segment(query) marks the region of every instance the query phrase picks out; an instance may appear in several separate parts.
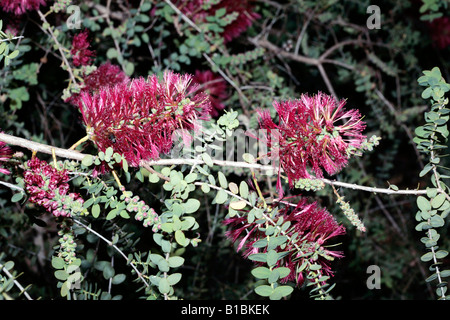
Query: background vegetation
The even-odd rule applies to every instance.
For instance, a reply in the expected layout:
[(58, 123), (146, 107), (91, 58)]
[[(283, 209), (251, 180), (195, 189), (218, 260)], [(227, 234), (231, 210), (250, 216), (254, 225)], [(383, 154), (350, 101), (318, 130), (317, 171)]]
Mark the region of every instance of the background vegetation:
[[(369, 29), (367, 23), (373, 12), (367, 12), (370, 1), (297, 0), (275, 1), (265, 0), (243, 1), (249, 25), (242, 24), (245, 18), (236, 14), (241, 8), (233, 1), (223, 1), (225, 10), (209, 10), (203, 20), (195, 20), (183, 1), (92, 0), (88, 1), (49, 1), (22, 14), (0, 11), (3, 22), (3, 64), (0, 73), (0, 127), (5, 133), (67, 150), (86, 134), (78, 109), (67, 99), (79, 90), (87, 74), (108, 61), (132, 78), (163, 73), (166, 69), (194, 75), (200, 71), (210, 70), (223, 86), (206, 85), (223, 105), (217, 107), (216, 119), (227, 110), (234, 110), (242, 128), (257, 128), (257, 109), (272, 108), (273, 99), (299, 98), (301, 94), (321, 91), (347, 101), (347, 107), (359, 109), (367, 125), (365, 135), (381, 137), (379, 145), (359, 158), (351, 158), (347, 168), (332, 178), (346, 183), (394, 190), (423, 190), (432, 185), (427, 174), (419, 175), (431, 159), (414, 140), (417, 127), (434, 122), (423, 115), (440, 99), (429, 100), (421, 95), (425, 87), (433, 84), (418, 82), (424, 71), (439, 67), (443, 79), (449, 80), (450, 20), (447, 1), (378, 1), (381, 14), (380, 29)], [(376, 193), (336, 186), (364, 223), (367, 232), (360, 232), (350, 225), (337, 204), (335, 192), (329, 186), (316, 192), (287, 188), (288, 194), (304, 194), (312, 197), (347, 227), (347, 233), (339, 238), (339, 249), (345, 257), (332, 262), (334, 272), (332, 297), (344, 299), (431, 299), (437, 298), (435, 285), (424, 280), (430, 276), (429, 266), (421, 260), (426, 248), (420, 241), (424, 233), (416, 229), (417, 195)], [(0, 190), (0, 262), (8, 273), (1, 273), (3, 297), (26, 298), (7, 274), (13, 275), (31, 297), (44, 299), (61, 297), (61, 285), (65, 278), (55, 277), (55, 270), (64, 268), (52, 259), (60, 237), (56, 220), (28, 201), (13, 187), (5, 185)], [(203, 203), (193, 215), (199, 228), (191, 234), (193, 240), (197, 231), (202, 242), (182, 249), (184, 264), (177, 270), (184, 275), (175, 287), (177, 296), (189, 299), (255, 299), (260, 297), (254, 292), (255, 280), (251, 275), (252, 263), (237, 252), (225, 235), (227, 227), (222, 223), (229, 209), (211, 201), (215, 195), (196, 192), (194, 197)], [(149, 251), (156, 252), (160, 248), (153, 243), (152, 234), (135, 221), (111, 220), (104, 218), (88, 220), (89, 227), (116, 244), (129, 258), (128, 264), (106, 241), (79, 225), (74, 225), (83, 272), (83, 293), (78, 298), (113, 298), (134, 299), (157, 296), (157, 292), (145, 289), (130, 266), (131, 258), (144, 273), (151, 265)], [(148, 182), (147, 177), (131, 169), (120, 178), (134, 194), (138, 194), (157, 210), (166, 196), (160, 184)], [(73, 37), (87, 29), (89, 49), (95, 53), (90, 64), (75, 67), (70, 53)], [(3, 182), (20, 187), (21, 164), (32, 156), (28, 148), (15, 147), (16, 155), (8, 164), (12, 175), (2, 175)], [(366, 283), (369, 265), (379, 266), (381, 271), (381, 289), (368, 290)], [(247, 179), (245, 170), (225, 167), (220, 169), (231, 183)], [(439, 248), (450, 248), (447, 226), (439, 226)], [(226, 28), (234, 23), (241, 32), (225, 41)], [(277, 181), (270, 179), (261, 183), (268, 198)], [(294, 290), (290, 299), (308, 298), (308, 290)], [(83, 153), (98, 154), (93, 146), (85, 146)], [(51, 155), (39, 154), (39, 158), (51, 161)], [(442, 156), (440, 165), (446, 168), (448, 159)], [(445, 255), (441, 260), (444, 266), (450, 263)], [(75, 185), (87, 187), (83, 181), (74, 181)], [(210, 1), (212, 7), (221, 1)]]

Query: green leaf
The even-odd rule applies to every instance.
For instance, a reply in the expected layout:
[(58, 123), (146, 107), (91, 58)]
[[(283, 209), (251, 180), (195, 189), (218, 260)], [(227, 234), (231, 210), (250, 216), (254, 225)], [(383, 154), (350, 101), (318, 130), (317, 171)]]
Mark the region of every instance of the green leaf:
[(64, 281), (69, 277), (69, 274), (64, 270), (58, 270), (54, 272), (55, 277), (59, 280)]
[(149, 257), (150, 261), (155, 264), (157, 265), (159, 262), (159, 261), (164, 259), (164, 257), (158, 254), (150, 254)]
[(232, 209), (237, 210), (241, 210), (246, 207), (247, 203), (245, 202), (247, 201), (241, 200), (238, 201), (230, 202), (230, 204), (229, 204)]
[(196, 212), (199, 208), (201, 204), (199, 200), (195, 199), (189, 199), (184, 203), (183, 207), (185, 208), (185, 212), (188, 213), (192, 213)]
[(220, 189), (217, 193), (215, 198), (214, 199), (215, 203), (220, 204), (221, 204), (225, 203), (228, 198), (228, 196), (227, 194), (224, 190)]
[(116, 209), (114, 209), (110, 211), (106, 217), (106, 220), (110, 220), (114, 219), (117, 215), (118, 214), (118, 210)]
[(82, 160), (82, 164), (87, 167), (91, 166), (93, 164), (94, 160), (93, 156), (91, 155), (86, 155)]
[(280, 275), (279, 278), (284, 278), (290, 274), (290, 269), (286, 267), (280, 267), (275, 270), (279, 270), (278, 271)]
[(9, 59), (13, 59), (17, 57), (19, 54), (19, 50), (15, 50), (9, 54), (8, 57)]
[(61, 287), (60, 293), (62, 297), (66, 297), (68, 294), (70, 290), (70, 285), (67, 281), (63, 283)]
[(217, 10), (216, 9), (215, 16), (217, 18), (223, 17), (226, 13), (226, 8), (221, 8)]
[(249, 194), (249, 189), (247, 183), (245, 181), (241, 181), (241, 182), (239, 186), (239, 192), (242, 198), (247, 199)]
[(444, 250), (438, 250), (436, 253), (436, 257), (437, 259), (441, 259), (445, 258), (448, 254), (448, 252)]
[(256, 278), (261, 279), (266, 279), (270, 276), (271, 272), (267, 267), (258, 267), (252, 270), (251, 271), (252, 275)]
[(435, 228), (444, 226), (445, 222), (443, 218), (442, 217), (438, 215), (435, 215), (430, 218), (430, 222), (431, 226)]
[(222, 172), (219, 171), (218, 174), (218, 178), (220, 186), (224, 189), (228, 188), (228, 184), (227, 180), (225, 176)]
[(115, 271), (113, 267), (112, 267), (110, 263), (106, 263), (105, 266), (103, 270), (103, 275), (106, 280), (108, 280), (114, 277), (115, 273)]
[(267, 297), (271, 295), (273, 291), (273, 288), (271, 286), (267, 285), (262, 285), (255, 288), (255, 292), (259, 295), (265, 297)]
[(259, 240), (258, 240), (251, 245), (255, 248), (261, 248), (266, 247), (268, 243), (267, 239), (261, 239)]
[(422, 260), (420, 261), (426, 262), (431, 261), (433, 258), (433, 253), (431, 252), (427, 252), (426, 254), (422, 255), (420, 259)]
[(236, 183), (232, 182), (230, 182), (228, 186), (230, 191), (234, 194), (237, 194), (239, 192), (239, 188)]
[(427, 282), (431, 282), (436, 279), (438, 275), (435, 273), (433, 274), (424, 280)]
[(165, 278), (161, 278), (160, 282), (159, 280), (158, 288), (161, 294), (166, 294), (170, 292), (170, 288), (171, 288), (169, 283), (167, 279)]
[(14, 266), (14, 262), (12, 261), (8, 261), (4, 264), (3, 268), (8, 271), (11, 270)]
[(431, 210), (431, 205), (428, 199), (423, 196), (419, 196), (416, 201), (418, 208), (422, 211), (427, 211)]
[(53, 268), (58, 269), (63, 269), (65, 264), (63, 258), (59, 257), (53, 257), (51, 263)]
[(155, 183), (159, 182), (160, 178), (159, 177), (156, 173), (151, 173), (149, 176), (149, 182), (151, 183)]
[(16, 193), (12, 196), (11, 201), (12, 202), (19, 202), (21, 199), (22, 201), (22, 199), (24, 195), (22, 192), (18, 192), (20, 193)]
[(94, 204), (92, 207), (92, 215), (94, 218), (98, 218), (100, 214), (100, 208), (99, 204)]
[(267, 263), (269, 267), (274, 266), (278, 260), (278, 253), (274, 250), (272, 249), (267, 252)]
[(128, 163), (126, 159), (124, 158), (122, 158), (122, 167), (125, 172), (128, 172)]
[(111, 281), (113, 282), (111, 283), (117, 285), (119, 284), (126, 280), (126, 275), (124, 274), (118, 274), (114, 276)]
[(427, 196), (430, 198), (432, 198), (436, 197), (438, 191), (439, 190), (435, 188), (431, 188), (427, 187), (426, 192), (427, 192)]
[(440, 273), (441, 277), (449, 277), (450, 275), (450, 270), (444, 270), (440, 271)]
[(159, 259), (157, 266), (158, 264), (158, 269), (162, 272), (168, 272), (169, 270), (169, 265), (167, 260), (163, 259), (161, 259), (160, 261)]
[(174, 257), (169, 257), (168, 262), (168, 263), (171, 268), (175, 268), (179, 267), (184, 264), (185, 259), (182, 257), (176, 256), (172, 256)]
[(126, 210), (121, 210), (119, 214), (120, 214), (121, 217), (125, 219), (129, 219), (130, 217), (130, 216)]
[(175, 232), (175, 239), (178, 244), (182, 246), (187, 246), (189, 243), (186, 238), (183, 232), (184, 231), (178, 230), (176, 231)]
[(202, 183), (201, 188), (201, 190), (205, 193), (209, 193), (211, 188), (210, 187), (208, 184), (204, 183)]
[(206, 164), (210, 167), (212, 167), (214, 164), (209, 154), (205, 153), (202, 153), (201, 158), (202, 156), (202, 159), (205, 163)]
[(247, 258), (253, 261), (262, 262), (267, 262), (267, 254), (265, 253), (257, 253), (255, 254), (248, 255), (250, 256)]
[(115, 48), (109, 48), (106, 53), (107, 58), (111, 60), (117, 57), (118, 56), (117, 51)]
[(182, 278), (182, 274), (180, 273), (176, 273), (169, 275), (167, 278), (168, 283), (173, 286), (174, 285), (178, 283), (181, 279)]
[(270, 300), (277, 300), (281, 299), (281, 298), (289, 295), (293, 292), (293, 288), (289, 286), (283, 285), (285, 286), (279, 286), (275, 288), (273, 292), (269, 297)]
[(187, 183), (191, 183), (195, 181), (197, 177), (197, 173), (193, 172), (194, 173), (189, 173), (184, 179)]
[(268, 278), (268, 282), (271, 284), (276, 283), (278, 280), (280, 275), (278, 270), (277, 269), (273, 269), (270, 274)]
[(433, 208), (437, 208), (441, 207), (441, 206), (445, 200), (445, 195), (441, 193), (432, 199), (431, 204)]

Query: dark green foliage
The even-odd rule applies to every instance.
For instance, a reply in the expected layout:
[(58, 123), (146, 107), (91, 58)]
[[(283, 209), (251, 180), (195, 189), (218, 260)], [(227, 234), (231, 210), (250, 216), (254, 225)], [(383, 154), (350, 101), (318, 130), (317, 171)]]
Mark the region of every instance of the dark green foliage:
[[(86, 28), (90, 33), (91, 49), (96, 51), (95, 66), (110, 61), (131, 77), (161, 74), (165, 69), (194, 74), (196, 70), (211, 70), (225, 79), (229, 97), (224, 102), (226, 109), (204, 127), (197, 144), (188, 149), (190, 161), (130, 169), (125, 159), (111, 149), (99, 152), (90, 144), (83, 145), (80, 151), (89, 155), (81, 161), (58, 158), (56, 162), (71, 172), (71, 187), (84, 198), (82, 214), (68, 221), (51, 216), (41, 208), (28, 202), (22, 179), (23, 163), (31, 157), (31, 149), (15, 146), (17, 153), (7, 164), (12, 173), (0, 176), (0, 299), (224, 299), (296, 299), (305, 297), (355, 299), (431, 299), (448, 297), (446, 279), (450, 276), (448, 218), (450, 210), (448, 143), (449, 48), (438, 48), (430, 34), (430, 22), (448, 14), (448, 1), (380, 1), (381, 29), (367, 29), (369, 1), (255, 1), (255, 10), (260, 16), (245, 33), (225, 44), (220, 34), (235, 16), (219, 10), (203, 22), (189, 21), (173, 7), (174, 1), (71, 1), (80, 11), (82, 29), (70, 29), (65, 20), (71, 15), (62, 0), (44, 20), (34, 10), (24, 16), (17, 37), (10, 37), (0, 31), (0, 131), (66, 150), (85, 134), (77, 108), (64, 100), (80, 90), (84, 77), (95, 69), (94, 65), (81, 68), (66, 66), (62, 56), (70, 59), (72, 36)], [(274, 224), (264, 203), (274, 201), (277, 176), (257, 173), (263, 198), (256, 192), (249, 168), (228, 166), (217, 161), (222, 145), (237, 130), (258, 128), (257, 110), (270, 108), (273, 117), (272, 101), (299, 98), (302, 93), (322, 91), (347, 99), (348, 107), (359, 109), (367, 125), (368, 151), (361, 158), (352, 158), (344, 171), (331, 178), (355, 186), (380, 187), (392, 194), (341, 187), (307, 179), (298, 181), (294, 188), (284, 188), (286, 198), (307, 194), (318, 201), (348, 228), (338, 247), (345, 255), (344, 259), (332, 262), (335, 277), (322, 276), (319, 265), (303, 265), (308, 271), (308, 284), (299, 290), (280, 282), (288, 270), (275, 266), (275, 250), (294, 240), (283, 234), (288, 226)], [(242, 258), (225, 235), (224, 219), (238, 213), (248, 208), (247, 221), (260, 221), (267, 229), (267, 242), (254, 243), (268, 253)], [(381, 290), (367, 288), (369, 265), (379, 266), (381, 271)], [(117, 178), (110, 174), (95, 176), (93, 168), (100, 164), (116, 169)], [(252, 164), (255, 159), (244, 153), (243, 159), (224, 159)], [(157, 221), (151, 221), (145, 214), (151, 209), (157, 213)], [(417, 189), (423, 193), (405, 194), (394, 192)], [(39, 158), (53, 161), (50, 155), (38, 153)], [(262, 262), (264, 266), (254, 267), (253, 261)], [(52, 10), (50, 5), (40, 10)]]

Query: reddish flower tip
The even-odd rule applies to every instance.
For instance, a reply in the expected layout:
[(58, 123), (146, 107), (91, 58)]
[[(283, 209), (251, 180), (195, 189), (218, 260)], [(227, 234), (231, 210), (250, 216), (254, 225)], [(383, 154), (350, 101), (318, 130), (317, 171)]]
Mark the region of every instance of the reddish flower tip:
[(266, 139), (270, 151), (268, 156), (277, 159), (288, 177), (291, 187), (296, 180), (303, 178), (312, 178), (312, 172), (318, 177), (323, 177), (323, 170), (331, 175), (340, 171), (348, 162), (350, 148), (359, 148), (365, 137), (361, 134), (366, 126), (357, 110), (346, 111), (343, 107), (347, 101), (343, 100), (338, 102), (331, 96), (319, 92), (318, 94), (311, 96), (303, 94), (300, 99), (279, 102), (274, 100), (273, 105), (279, 116), (279, 125), (273, 122), (268, 111), (259, 111), (261, 128), (267, 130)]
[(432, 41), (435, 46), (441, 49), (444, 49), (450, 45), (450, 17), (441, 17), (433, 20), (429, 25)]
[[(7, 162), (11, 158), (13, 154), (13, 150), (5, 143), (0, 141), (0, 165)], [(11, 173), (10, 170), (7, 169), (3, 167), (0, 167), (0, 173), (6, 174), (10, 174)]]
[(154, 75), (147, 79), (141, 78), (125, 81), (114, 86), (103, 87), (96, 93), (82, 92), (78, 103), (88, 135), (101, 151), (105, 151), (108, 147), (112, 147), (114, 151), (124, 155), (130, 166), (139, 166), (140, 161), (158, 158), (160, 154), (168, 153), (172, 149), (173, 135), (178, 129), (193, 130), (197, 119), (208, 119), (211, 108), (210, 101), (204, 92), (195, 93), (197, 87), (191, 84), (192, 76), (177, 74), (167, 70), (160, 80)]
[[(329, 262), (335, 258), (339, 258), (343, 257), (343, 253), (336, 251), (332, 251), (326, 248), (329, 241), (338, 236), (345, 234), (345, 228), (337, 222), (331, 214), (325, 209), (318, 206), (316, 202), (312, 203), (308, 203), (306, 199), (301, 199), (297, 205), (293, 207), (288, 204), (280, 204), (278, 213), (273, 219), (275, 224), (280, 218), (284, 223), (289, 222), (290, 226), (285, 232), (288, 238), (282, 250), (278, 245), (274, 250), (286, 253), (283, 259), (277, 261), (276, 267), (286, 267), (290, 269), (289, 275), (281, 280), (282, 282), (295, 281), (299, 287), (303, 284), (305, 277), (304, 272), (308, 272), (308, 267), (299, 273), (298, 269), (305, 262), (317, 263), (320, 264), (323, 275), (332, 275), (332, 271), (330, 267)], [(248, 257), (252, 254), (267, 252), (267, 247), (253, 246), (256, 242), (268, 238), (262, 225), (253, 222), (249, 223), (245, 215), (237, 216), (224, 220), (224, 224), (228, 225), (230, 229), (226, 232), (226, 236), (234, 243), (238, 243), (237, 250), (239, 251), (244, 248), (244, 257)], [(294, 244), (290, 239), (295, 233), (297, 239)], [(314, 252), (318, 253), (317, 257), (311, 258), (315, 255), (306, 255)], [(259, 266), (263, 263), (257, 263)]]
[(87, 30), (79, 33), (74, 36), (72, 42), (72, 47), (71, 52), (74, 66), (79, 67), (77, 66), (83, 65), (81, 66), (89, 65), (92, 61), (92, 60), (95, 55), (94, 51), (88, 49), (90, 45), (88, 40), (89, 34)]
[(260, 18), (260, 15), (253, 11), (253, 8), (251, 4), (252, 1), (246, 0), (237, 1), (233, 0), (223, 0), (211, 5), (207, 0), (179, 0), (176, 4), (181, 11), (195, 22), (205, 22), (207, 17), (216, 15), (217, 10), (225, 9), (225, 15), (227, 15), (226, 19), (229, 19), (228, 24), (224, 26), (224, 30), (221, 34), (225, 42), (229, 42), (247, 30), (252, 25), (254, 20)]
[(87, 92), (91, 94), (97, 93), (101, 88), (127, 82), (129, 79), (127, 75), (123, 72), (119, 66), (111, 64), (109, 61), (100, 66), (94, 71), (85, 77), (84, 81), (84, 85), (79, 93), (72, 94), (66, 101), (78, 106), (79, 99), (82, 92)]
[[(76, 193), (69, 193), (69, 183), (68, 185), (69, 177), (66, 170), (59, 170), (53, 167), (48, 163), (37, 158), (35, 158), (28, 161), (25, 166), (24, 177), (25, 189), (29, 195), (29, 201), (43, 207), (55, 216), (71, 216), (72, 211), (77, 213), (82, 209), (80, 205), (85, 201)], [(73, 206), (74, 203), (79, 203), (75, 206)]]
[(194, 75), (193, 82), (199, 85), (198, 89), (203, 91), (209, 95), (209, 99), (211, 103), (211, 116), (214, 117), (218, 116), (220, 111), (225, 108), (224, 101), (228, 98), (227, 87), (226, 81), (219, 75), (214, 73), (209, 70), (202, 71), (196, 70)]
[(45, 5), (45, 0), (0, 0), (0, 7), (1, 7), (3, 11), (8, 12), (14, 13), (16, 15), (21, 15), (27, 12), (27, 11), (38, 10), (41, 5)]

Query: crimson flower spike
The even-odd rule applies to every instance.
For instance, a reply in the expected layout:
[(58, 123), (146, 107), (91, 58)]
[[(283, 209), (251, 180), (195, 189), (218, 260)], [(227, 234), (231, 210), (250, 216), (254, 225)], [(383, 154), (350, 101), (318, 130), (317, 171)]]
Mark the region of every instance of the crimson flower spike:
[(211, 109), (210, 101), (205, 93), (201, 92), (193, 94), (197, 87), (191, 84), (192, 75), (181, 75), (167, 70), (160, 80), (155, 74), (147, 78), (128, 79), (114, 86), (102, 87), (96, 93), (82, 92), (78, 104), (89, 137), (97, 146), (100, 151), (104, 151), (111, 146), (115, 152), (122, 154), (131, 166), (139, 166), (140, 161), (159, 158), (160, 154), (167, 154), (173, 146), (173, 135), (177, 132), (196, 129), (195, 123), (197, 119), (207, 120)]
[[(300, 268), (305, 262), (318, 263), (321, 267), (323, 275), (333, 276), (333, 273), (330, 266), (330, 262), (336, 258), (343, 258), (342, 252), (330, 250), (328, 247), (333, 238), (345, 234), (345, 228), (337, 222), (331, 214), (325, 208), (320, 208), (316, 202), (308, 203), (307, 198), (302, 198), (294, 208), (288, 204), (280, 204), (279, 211), (272, 219), (276, 224), (279, 219), (285, 223), (289, 220), (290, 226), (285, 232), (289, 238), (282, 250), (279, 246), (274, 250), (286, 253), (283, 259), (278, 260), (275, 267), (286, 267), (291, 270), (287, 277), (281, 279), (282, 284), (289, 281), (295, 282), (298, 286), (302, 285), (306, 277), (304, 273), (309, 271), (307, 268), (299, 272)], [(233, 243), (237, 243), (237, 251), (244, 249), (243, 256), (247, 258), (253, 254), (262, 253), (267, 251), (267, 247), (261, 248), (260, 246), (254, 247), (253, 244), (260, 240), (268, 238), (265, 231), (260, 229), (262, 226), (254, 221), (250, 223), (245, 215), (236, 216), (226, 219), (223, 223), (230, 228), (225, 234)], [(289, 240), (295, 234), (296, 239), (295, 243)], [(313, 252), (317, 252), (317, 255), (308, 254)], [(263, 263), (256, 262), (257, 266)]]
[(362, 143), (366, 137), (361, 132), (366, 128), (358, 110), (344, 110), (345, 100), (337, 101), (330, 96), (320, 92), (312, 96), (302, 94), (300, 99), (279, 102), (274, 100), (273, 105), (278, 114), (279, 124), (274, 123), (268, 111), (259, 111), (260, 119), (260, 127), (270, 132), (277, 131), (275, 144), (267, 133), (265, 140), (269, 148), (268, 157), (277, 156), (281, 166), (288, 178), (291, 187), (297, 179), (323, 177), (324, 171), (331, 175), (335, 174), (347, 165), (351, 149), (361, 148)]

